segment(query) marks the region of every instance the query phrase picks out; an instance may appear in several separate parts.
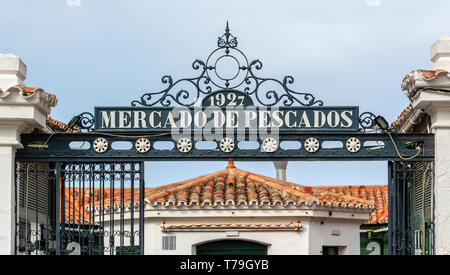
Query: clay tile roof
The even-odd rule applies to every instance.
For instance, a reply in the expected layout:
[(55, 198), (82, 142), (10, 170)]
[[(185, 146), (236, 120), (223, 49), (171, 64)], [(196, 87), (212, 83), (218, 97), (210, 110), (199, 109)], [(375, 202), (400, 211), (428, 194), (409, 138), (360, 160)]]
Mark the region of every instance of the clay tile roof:
[(398, 125), (403, 125), (403, 123), (405, 123), (411, 114), (412, 110), (413, 110), (412, 103), (407, 107), (405, 108), (395, 121), (391, 123), (391, 127)]
[(425, 80), (431, 80), (437, 77), (438, 75), (443, 74), (448, 74), (448, 71), (440, 69), (436, 70), (416, 70), (421, 73)]
[(375, 206), (375, 208), (370, 215), (369, 224), (388, 223), (388, 185), (368, 185), (366, 186), (330, 186), (312, 187), (314, 189), (326, 192), (333, 192), (341, 194), (346, 194), (366, 200), (372, 202)]
[[(120, 202), (120, 188), (114, 188), (112, 192), (110, 188), (91, 188), (87, 187), (83, 188), (75, 187), (65, 187), (64, 190), (65, 205), (64, 210), (66, 223), (77, 223), (84, 220), (86, 224), (95, 219), (89, 210), (89, 206), (100, 205), (101, 200), (104, 200), (104, 205), (109, 207), (111, 196), (114, 202)], [(131, 203), (131, 193), (129, 188), (124, 188), (123, 193), (124, 191), (125, 203)], [(139, 190), (135, 189), (135, 198), (138, 199), (139, 194)], [(152, 188), (146, 188), (146, 192), (152, 190)]]
[(47, 126), (55, 132), (64, 132), (81, 133), (81, 130), (77, 129), (70, 129), (67, 124), (64, 123), (52, 118), (53, 117), (47, 116), (46, 122)]
[(36, 94), (36, 92), (42, 92), (43, 95), (50, 104), (51, 106), (55, 106), (57, 103), (57, 99), (55, 95), (51, 93), (47, 92), (46, 92), (40, 88), (28, 87), (27, 87), (23, 85), (16, 85), (9, 88), (5, 91), (4, 92), (1, 88), (0, 91), (0, 97), (6, 97), (13, 91), (17, 91), (25, 98), (29, 98)]
[[(37, 91), (42, 89), (39, 88), (29, 87), (21, 86), (17, 86), (20, 87), (23, 91), (23, 93), (28, 95), (32, 95)], [(45, 95), (51, 100), (56, 100), (56, 96), (54, 94), (47, 92), (45, 92)]]
[[(357, 197), (350, 194), (342, 194), (296, 184), (256, 174), (235, 168), (227, 168), (223, 170), (184, 181), (155, 188), (147, 189), (145, 194), (146, 204), (155, 207), (206, 207), (228, 206), (237, 207), (241, 205), (258, 207), (263, 206), (274, 207), (279, 206), (283, 207), (292, 206), (296, 207), (303, 206), (311, 206), (315, 205), (329, 207), (336, 207), (370, 209), (374, 208), (374, 201), (366, 198)], [(96, 212), (102, 209), (118, 209), (120, 205), (120, 192), (116, 192), (113, 205), (109, 207), (110, 203), (108, 196), (103, 207), (97, 202), (94, 206)], [(129, 204), (130, 198), (126, 196), (125, 201)], [(135, 196), (136, 203), (140, 196)], [(128, 209), (132, 205), (126, 205)]]

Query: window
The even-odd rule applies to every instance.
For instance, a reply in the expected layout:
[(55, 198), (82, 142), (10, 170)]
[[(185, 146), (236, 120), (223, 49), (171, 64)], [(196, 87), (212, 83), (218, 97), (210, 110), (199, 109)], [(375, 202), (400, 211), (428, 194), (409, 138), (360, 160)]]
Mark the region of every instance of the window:
[(176, 236), (163, 236), (162, 239), (162, 250), (176, 250)]
[(327, 246), (323, 246), (322, 249), (322, 255), (339, 255), (339, 248), (337, 247)]

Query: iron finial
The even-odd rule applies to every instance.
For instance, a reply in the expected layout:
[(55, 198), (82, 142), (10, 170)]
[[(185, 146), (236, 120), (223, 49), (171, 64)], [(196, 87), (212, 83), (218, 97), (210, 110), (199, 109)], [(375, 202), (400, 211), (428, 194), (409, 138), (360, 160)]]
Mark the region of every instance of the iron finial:
[(225, 32), (222, 36), (218, 38), (218, 47), (221, 48), (233, 48), (237, 47), (237, 38), (230, 33), (229, 23), (227, 19), (226, 25)]

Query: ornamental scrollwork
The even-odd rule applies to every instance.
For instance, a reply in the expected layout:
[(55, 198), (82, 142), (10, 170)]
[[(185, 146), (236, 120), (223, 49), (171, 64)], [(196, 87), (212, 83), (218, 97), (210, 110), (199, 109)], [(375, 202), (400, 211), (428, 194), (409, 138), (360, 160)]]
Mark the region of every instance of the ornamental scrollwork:
[(323, 101), (316, 99), (312, 93), (298, 92), (288, 87), (295, 82), (293, 76), (287, 76), (280, 80), (273, 78), (265, 78), (257, 76), (255, 72), (262, 69), (263, 65), (259, 59), (249, 62), (245, 54), (237, 48), (238, 44), (237, 38), (231, 34), (229, 26), (227, 21), (225, 32), (222, 36), (218, 37), (217, 48), (210, 54), (205, 62), (198, 59), (193, 62), (192, 68), (198, 72), (198, 77), (184, 78), (175, 81), (170, 75), (163, 76), (161, 80), (163, 84), (167, 84), (166, 88), (158, 92), (151, 92), (143, 94), (140, 98), (131, 102), (131, 106), (144, 106), (148, 107), (159, 105), (167, 107), (176, 105), (188, 107), (193, 106), (205, 96), (219, 90), (227, 90), (238, 89), (250, 96), (254, 96), (259, 104), (269, 107), (274, 106), (291, 106), (295, 105), (308, 106), (323, 106)]
[(365, 112), (361, 114), (359, 119), (359, 123), (362, 131), (366, 131), (370, 129), (373, 129), (375, 125), (375, 120), (376, 116), (373, 113), (369, 112)]

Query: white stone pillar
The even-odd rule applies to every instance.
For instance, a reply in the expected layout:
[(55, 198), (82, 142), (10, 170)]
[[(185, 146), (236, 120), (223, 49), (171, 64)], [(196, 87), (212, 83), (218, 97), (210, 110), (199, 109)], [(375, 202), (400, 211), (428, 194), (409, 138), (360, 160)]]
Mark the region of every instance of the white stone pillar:
[(16, 202), (15, 191), (15, 155), (17, 148), (21, 148), (20, 135), (31, 131), (36, 128), (45, 130), (46, 124), (46, 117), (50, 112), (50, 108), (56, 105), (56, 98), (40, 89), (30, 88), (24, 88), (23, 83), (26, 77), (26, 66), (21, 59), (16, 56), (9, 54), (0, 54), (0, 255), (13, 254), (15, 249), (15, 229), (16, 223), (14, 210)]
[(434, 213), (435, 219), (435, 252), (439, 255), (445, 254), (450, 256), (450, 72), (450, 36), (444, 36), (435, 43), (431, 49), (431, 60), (434, 62), (433, 71), (415, 71), (405, 78), (404, 85), (404, 89), (408, 91), (409, 95), (413, 100), (413, 107), (422, 109), (430, 115), (433, 133), (435, 134), (435, 183), (434, 187), (435, 209)]

